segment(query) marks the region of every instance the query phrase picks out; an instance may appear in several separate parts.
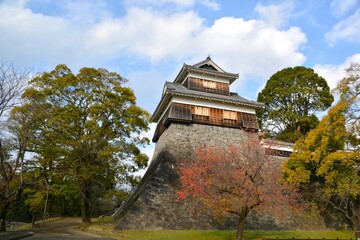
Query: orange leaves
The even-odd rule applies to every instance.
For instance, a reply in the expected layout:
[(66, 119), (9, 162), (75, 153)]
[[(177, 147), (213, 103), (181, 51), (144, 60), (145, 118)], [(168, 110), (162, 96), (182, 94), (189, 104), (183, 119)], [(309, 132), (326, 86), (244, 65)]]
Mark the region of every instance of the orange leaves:
[(197, 200), (213, 212), (216, 217), (222, 217), (229, 213), (239, 214), (244, 207), (251, 209), (260, 205), (264, 207), (277, 204), (283, 195), (282, 187), (279, 183), (280, 173), (280, 164), (272, 161), (265, 154), (264, 150), (261, 146), (257, 134), (253, 133), (249, 133), (241, 145), (233, 145), (226, 148), (208, 147), (207, 146), (196, 149), (197, 160), (187, 160), (179, 165), (179, 174), (182, 187), (177, 193), (179, 200)]

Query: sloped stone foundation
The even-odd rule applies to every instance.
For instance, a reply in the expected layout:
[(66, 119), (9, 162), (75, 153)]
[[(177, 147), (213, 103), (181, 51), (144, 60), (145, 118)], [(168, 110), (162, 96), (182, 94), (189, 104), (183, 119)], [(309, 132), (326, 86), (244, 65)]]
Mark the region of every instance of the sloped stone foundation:
[[(129, 199), (115, 212), (114, 217), (118, 220), (115, 230), (139, 229), (235, 229), (235, 221), (232, 219), (228, 219), (221, 224), (211, 217), (210, 213), (205, 213), (198, 211), (190, 211), (186, 202), (177, 200), (176, 191), (179, 187), (179, 181), (177, 173), (177, 165), (182, 161), (191, 159), (195, 159), (195, 149), (204, 146), (216, 146), (225, 147), (229, 145), (239, 145), (246, 137), (249, 133), (240, 129), (194, 124), (188, 124), (172, 123), (165, 131), (158, 140), (152, 160), (148, 169), (139, 185), (134, 191)], [(288, 217), (280, 220), (275, 220), (269, 215), (253, 212), (247, 219), (246, 224), (248, 229), (325, 229), (324, 225), (320, 218), (312, 216), (308, 218), (305, 213), (303, 216), (294, 216), (289, 213)], [(278, 159), (275, 161), (283, 161), (284, 159)]]

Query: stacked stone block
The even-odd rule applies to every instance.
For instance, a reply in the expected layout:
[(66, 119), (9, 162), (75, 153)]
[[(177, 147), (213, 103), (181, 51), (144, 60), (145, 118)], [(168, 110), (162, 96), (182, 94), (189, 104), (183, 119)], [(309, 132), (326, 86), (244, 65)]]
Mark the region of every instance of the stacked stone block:
[[(180, 185), (179, 178), (177, 172), (178, 164), (186, 160), (196, 160), (195, 149), (205, 146), (224, 147), (231, 145), (240, 145), (243, 140), (246, 139), (246, 135), (250, 133), (240, 129), (196, 124), (190, 124), (172, 123), (164, 132), (158, 140), (152, 160), (148, 169), (139, 185), (132, 194), (128, 201), (123, 204), (114, 215), (118, 222), (115, 230), (138, 229), (235, 229), (235, 219), (229, 219), (222, 224), (213, 219), (209, 213), (197, 212), (190, 211), (185, 202), (177, 200), (176, 192)], [(305, 223), (310, 221), (306, 216), (290, 216), (280, 221), (272, 219), (272, 216), (268, 216), (261, 213), (252, 212), (247, 220), (247, 228), (258, 229), (295, 229), (299, 228), (314, 229), (318, 229), (323, 228), (322, 222), (317, 218), (312, 217), (309, 226)]]

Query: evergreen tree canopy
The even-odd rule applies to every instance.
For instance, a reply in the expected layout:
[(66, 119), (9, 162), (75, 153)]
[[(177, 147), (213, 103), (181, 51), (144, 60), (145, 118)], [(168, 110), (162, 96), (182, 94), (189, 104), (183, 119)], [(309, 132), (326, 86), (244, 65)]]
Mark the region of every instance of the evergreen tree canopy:
[(312, 69), (300, 66), (292, 68), (286, 68), (272, 75), (265, 87), (258, 95), (257, 101), (261, 102), (265, 104), (265, 109), (258, 111), (258, 117), (261, 127), (266, 127), (275, 132), (277, 138), (281, 140), (293, 142), (306, 134), (309, 130), (314, 128), (318, 124), (319, 120), (315, 115), (316, 112), (325, 110), (330, 107), (334, 99), (327, 82), (317, 74)]

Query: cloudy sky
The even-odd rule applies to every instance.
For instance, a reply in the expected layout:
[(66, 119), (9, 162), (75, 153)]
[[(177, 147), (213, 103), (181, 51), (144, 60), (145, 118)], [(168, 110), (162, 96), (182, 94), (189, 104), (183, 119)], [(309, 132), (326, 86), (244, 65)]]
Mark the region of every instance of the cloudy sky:
[[(183, 63), (194, 64), (210, 56), (221, 67), (228, 72), (239, 73), (240, 77), (232, 86), (232, 90), (249, 99), (256, 100), (258, 93), (272, 74), (284, 68), (299, 65), (313, 68), (328, 81), (330, 87), (335, 87), (336, 81), (344, 76), (344, 69), (352, 62), (360, 62), (360, 0), (266, 0), (260, 1), (250, 0), (69, 0), (0, 0), (0, 62), (13, 62), (17, 67), (30, 68), (35, 72), (51, 71), (57, 64), (66, 64), (75, 73), (82, 67), (101, 67), (118, 73), (130, 80), (129, 84), (135, 91), (140, 106), (152, 113), (160, 99), (161, 90), (165, 81), (173, 81)], [(151, 156), (153, 145), (145, 150)], [(147, 134), (152, 137), (152, 130)]]

